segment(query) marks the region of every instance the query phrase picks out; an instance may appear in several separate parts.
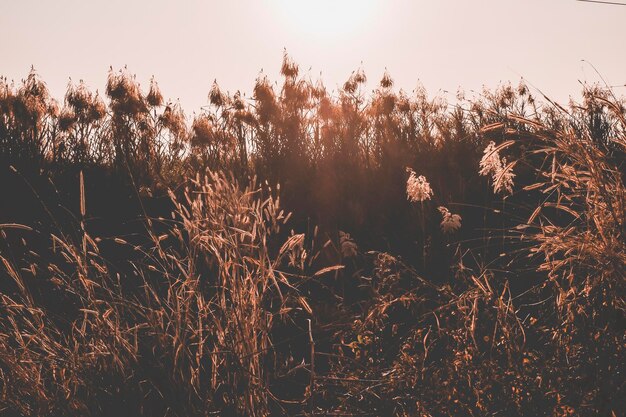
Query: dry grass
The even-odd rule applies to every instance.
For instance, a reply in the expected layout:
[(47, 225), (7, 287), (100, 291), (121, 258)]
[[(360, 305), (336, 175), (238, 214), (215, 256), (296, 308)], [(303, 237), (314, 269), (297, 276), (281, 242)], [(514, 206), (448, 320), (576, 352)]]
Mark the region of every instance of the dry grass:
[[(302, 303), (281, 268), (290, 264), (291, 271), (303, 264), (302, 235), (292, 235), (278, 251), (270, 246), (288, 216), (280, 209), (279, 200), (252, 183), (242, 189), (233, 180), (217, 174), (208, 174), (191, 180), (181, 201), (172, 192), (171, 197), (176, 209), (168, 232), (159, 236), (153, 232), (152, 222), (165, 222), (163, 218), (146, 221), (152, 245), (135, 245), (117, 237), (115, 242), (141, 255), (129, 264), (134, 272), (123, 275), (114, 272), (100, 254), (98, 239), (93, 239), (82, 229), (82, 243), (76, 244), (66, 237), (51, 236), (52, 253), (30, 255), (33, 263), (42, 257), (58, 259), (42, 270), (42, 264), (31, 264), (31, 270), (24, 268), (25, 258), (17, 265), (2, 257), (5, 269), (16, 285), (14, 295), (2, 294), (1, 340), (2, 400), (4, 407), (26, 415), (77, 415), (98, 414), (99, 401), (119, 394), (127, 384), (136, 384), (131, 391), (138, 391), (137, 410), (150, 406), (148, 400), (157, 401), (176, 415), (204, 415), (210, 410), (226, 410), (239, 415), (268, 415), (268, 383), (273, 367), (270, 360), (273, 350), (271, 335), (273, 323), (283, 321), (294, 307), (300, 309)], [(44, 294), (32, 295), (32, 287), (39, 289), (33, 279), (46, 280), (51, 284), (50, 295), (63, 302), (61, 315)], [(6, 228), (31, 229), (18, 225), (2, 225)], [(85, 216), (85, 203), (82, 199), (81, 210)]]
[[(375, 267), (371, 283), (375, 295), (349, 329), (339, 331), (332, 376), (326, 384), (326, 393), (335, 393), (333, 413), (355, 412), (360, 415), (428, 416), (505, 414), (558, 416), (581, 415), (619, 415), (623, 406), (624, 380), (619, 374), (623, 372), (625, 301), (626, 246), (624, 237), (626, 217), (624, 178), (619, 162), (626, 149), (624, 110), (615, 102), (587, 91), (588, 105), (602, 105), (615, 122), (614, 131), (601, 143), (588, 126), (575, 125), (576, 117), (560, 108), (561, 129), (548, 126), (538, 118), (530, 119), (514, 114), (485, 130), (502, 129), (502, 145), (493, 149), (518, 148), (515, 164), (525, 169), (526, 184), (517, 184), (528, 200), (541, 202), (534, 210), (529, 210), (527, 220), (511, 229), (513, 240), (524, 243), (514, 260), (504, 254), (506, 271), (493, 262), (490, 268), (471, 269), (465, 265), (468, 255), (459, 256), (454, 284), (434, 286), (401, 261), (387, 254), (375, 254)], [(533, 265), (534, 273), (522, 272), (527, 265)]]
[[(34, 72), (17, 88), (0, 79), (0, 157), (44, 208), (47, 222), (19, 223), (10, 218), (0, 224), (0, 415), (104, 416), (108, 415), (183, 416), (351, 415), (402, 416), (499, 415), (516, 416), (618, 415), (626, 407), (623, 358), (625, 329), (626, 201), (625, 187), (626, 123), (623, 102), (604, 89), (587, 89), (583, 103), (564, 106), (538, 103), (523, 84), (517, 91), (509, 86), (451, 106), (419, 89), (411, 96), (393, 91), (393, 81), (387, 73), (369, 99), (364, 95), (365, 73), (356, 71), (334, 98), (323, 87), (299, 76), (299, 67), (286, 56), (282, 69), (284, 83), (279, 91), (265, 78), (257, 80), (252, 101), (222, 92), (216, 83), (209, 94), (210, 106), (188, 126), (180, 105), (165, 103), (154, 79), (146, 95), (127, 70), (109, 73), (106, 105), (83, 85), (69, 86), (63, 110), (59, 111)], [(141, 211), (141, 231), (125, 223), (128, 234), (95, 235), (95, 194), (89, 194), (90, 178), (100, 170), (130, 183)], [(27, 180), (49, 172), (52, 178), (73, 178), (71, 221), (57, 220), (49, 199)], [(296, 231), (284, 229), (290, 216), (282, 208), (278, 192), (297, 210)], [(282, 182), (283, 190), (245, 179), (250, 171)], [(419, 172), (409, 171), (409, 200), (420, 202), (418, 213), (407, 199), (407, 165)], [(158, 205), (160, 215), (148, 215), (148, 204)], [(120, 198), (105, 205), (108, 209), (128, 203)], [(37, 210), (22, 203), (26, 215)], [(32, 165), (35, 175), (21, 175)]]

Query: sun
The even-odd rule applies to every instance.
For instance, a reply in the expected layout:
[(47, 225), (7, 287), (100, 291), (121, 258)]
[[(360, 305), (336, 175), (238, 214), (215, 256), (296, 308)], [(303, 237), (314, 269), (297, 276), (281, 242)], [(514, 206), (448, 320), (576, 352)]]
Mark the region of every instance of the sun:
[(383, 0), (273, 0), (281, 18), (293, 31), (306, 35), (322, 38), (326, 37), (333, 38), (355, 34), (368, 26), (374, 17), (376, 10)]

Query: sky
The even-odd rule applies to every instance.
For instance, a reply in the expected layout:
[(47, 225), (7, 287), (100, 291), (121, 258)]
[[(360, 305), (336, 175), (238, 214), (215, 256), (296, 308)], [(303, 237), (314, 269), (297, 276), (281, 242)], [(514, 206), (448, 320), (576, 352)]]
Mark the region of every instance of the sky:
[(329, 90), (337, 90), (355, 69), (363, 68), (369, 79), (368, 87), (373, 89), (387, 69), (398, 87), (411, 92), (420, 82), (431, 95), (441, 94), (452, 99), (460, 87), (468, 93), (509, 81), (516, 85), (522, 78), (549, 96), (561, 102), (580, 92), (580, 82), (599, 82), (601, 76), (621, 94), (626, 93), (626, 44), (626, 6), (615, 6), (567, 0), (146, 0), (0, 0), (0, 74), (17, 81), (25, 77), (33, 65), (47, 84), (53, 96), (62, 100), (69, 79), (84, 80), (91, 89), (103, 91), (109, 66), (119, 69), (126, 65), (145, 88), (154, 74), (165, 97), (179, 100), (189, 114), (207, 103), (207, 94), (215, 78), (222, 89), (250, 94), (260, 72), (277, 82), (284, 49), (299, 64), (302, 72), (314, 80), (321, 77)]

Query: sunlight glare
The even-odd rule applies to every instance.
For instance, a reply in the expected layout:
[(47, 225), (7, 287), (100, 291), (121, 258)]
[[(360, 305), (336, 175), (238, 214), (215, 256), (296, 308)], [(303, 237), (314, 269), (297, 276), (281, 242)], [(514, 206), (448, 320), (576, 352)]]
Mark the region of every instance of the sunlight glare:
[(382, 0), (274, 0), (275, 6), (281, 16), (281, 20), (285, 21), (296, 32), (317, 37), (334, 37), (353, 35), (368, 26)]

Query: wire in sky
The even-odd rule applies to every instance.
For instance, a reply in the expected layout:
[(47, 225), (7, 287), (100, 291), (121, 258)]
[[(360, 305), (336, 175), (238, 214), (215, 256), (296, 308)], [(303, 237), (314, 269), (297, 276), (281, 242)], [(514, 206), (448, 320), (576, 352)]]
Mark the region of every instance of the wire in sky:
[(617, 2), (598, 0), (576, 0), (580, 2), (585, 2), (602, 4), (611, 5), (615, 5), (626, 6), (626, 3)]

